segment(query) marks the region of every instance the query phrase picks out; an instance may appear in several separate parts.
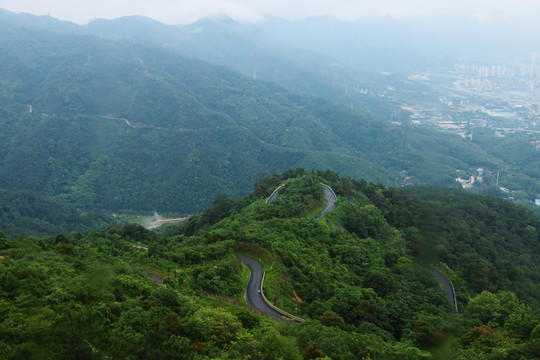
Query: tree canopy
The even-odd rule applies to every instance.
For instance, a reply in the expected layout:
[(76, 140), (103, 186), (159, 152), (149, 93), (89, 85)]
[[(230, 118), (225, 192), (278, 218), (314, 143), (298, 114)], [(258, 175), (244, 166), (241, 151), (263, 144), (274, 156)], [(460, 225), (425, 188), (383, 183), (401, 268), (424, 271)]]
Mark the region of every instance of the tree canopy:
[[(342, 177), (332, 172), (315, 172), (298, 169), (260, 180), (251, 195), (236, 200), (218, 196), (212, 209), (181, 224), (150, 231), (136, 224), (41, 238), (27, 236), (9, 237), (0, 232), (0, 347), (6, 359), (29, 358), (56, 359), (86, 358), (291, 359), (426, 358), (473, 359), (485, 356), (492, 358), (534, 358), (539, 351), (538, 268), (540, 218), (503, 200), (439, 188), (414, 188), (411, 194), (365, 181)], [(307, 321), (293, 327), (255, 313), (242, 298), (248, 271), (236, 257), (237, 253), (262, 259), (266, 272), (264, 290), (269, 302)], [(319, 220), (312, 219), (324, 203), (321, 181), (331, 186), (338, 196), (335, 209)], [(436, 268), (452, 281), (457, 293), (459, 314), (451, 305), (431, 269)], [(266, 200), (278, 184), (282, 186), (277, 200), (267, 205)]]

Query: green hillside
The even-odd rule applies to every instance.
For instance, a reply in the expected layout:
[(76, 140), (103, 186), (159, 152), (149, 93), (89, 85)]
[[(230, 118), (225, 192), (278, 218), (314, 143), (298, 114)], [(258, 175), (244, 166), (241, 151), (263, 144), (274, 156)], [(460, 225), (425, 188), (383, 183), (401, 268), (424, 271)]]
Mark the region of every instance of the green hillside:
[[(314, 359), (318, 358), (345, 359), (534, 359), (540, 348), (539, 280), (539, 218), (505, 201), (436, 188), (414, 188), (414, 195), (359, 180), (339, 177), (335, 172), (315, 173), (298, 169), (261, 180), (251, 195), (240, 199), (217, 198), (212, 209), (183, 223), (152, 233), (136, 224), (45, 238), (21, 237), (15, 240), (0, 234), (0, 348), (5, 359), (33, 358), (50, 359), (95, 358), (170, 359)], [(307, 320), (294, 327), (268, 318), (252, 311), (243, 298), (248, 269), (235, 257), (239, 254), (260, 258), (266, 267), (264, 294), (276, 305)], [(332, 186), (338, 195), (337, 207), (318, 222), (311, 218), (323, 205), (321, 181)], [(453, 280), (458, 298), (458, 315), (432, 273), (435, 267)], [(278, 184), (283, 186), (276, 201), (266, 205), (265, 199)], [(161, 276), (154, 283), (144, 270)]]
[(234, 197), (247, 194), (259, 176), (299, 166), (311, 169), (331, 169), (347, 175), (395, 185), (406, 175), (415, 177), (420, 182), (453, 185), (455, 168), (474, 169), (479, 166), (495, 167), (500, 161), (459, 137), (425, 129), (394, 125), (374, 114), (358, 112), (322, 99), (290, 93), (276, 84), (251, 80), (234, 72), (155, 47), (131, 41), (115, 41), (86, 36), (39, 31), (4, 23), (0, 27), (0, 186), (7, 189), (31, 190), (84, 209), (105, 209), (109, 211), (156, 211), (189, 214), (202, 212), (219, 192)]
[(106, 226), (113, 223), (113, 218), (99, 211), (82, 211), (71, 205), (55, 201), (37, 193), (25, 190), (14, 190), (0, 189), (0, 230), (11, 236), (22, 233), (26, 235), (42, 236), (61, 233), (70, 233), (76, 231), (84, 231)]
[[(38, 17), (25, 14), (17, 14), (0, 10), (0, 21), (34, 29), (63, 33), (94, 35), (113, 40), (129, 39), (153, 44), (187, 56), (232, 69), (251, 78), (275, 82), (292, 92), (306, 93), (339, 102), (351, 107), (389, 116), (390, 112), (396, 111), (397, 107), (389, 108), (387, 99), (379, 99), (377, 94), (386, 92), (387, 87), (396, 87), (403, 91), (430, 92), (418, 84), (412, 84), (403, 76), (396, 75), (388, 76), (377, 73), (366, 73), (344, 66), (334, 59), (316, 52), (297, 49), (286, 45), (286, 41), (274, 39), (272, 32), (264, 31), (256, 24), (239, 23), (225, 16), (202, 19), (192, 24), (183, 26), (170, 26), (142, 16), (129, 16), (111, 20), (97, 19), (86, 25), (78, 25), (67, 22), (63, 22), (47, 17)], [(437, 96), (424, 94), (423, 98), (431, 97), (438, 102)]]

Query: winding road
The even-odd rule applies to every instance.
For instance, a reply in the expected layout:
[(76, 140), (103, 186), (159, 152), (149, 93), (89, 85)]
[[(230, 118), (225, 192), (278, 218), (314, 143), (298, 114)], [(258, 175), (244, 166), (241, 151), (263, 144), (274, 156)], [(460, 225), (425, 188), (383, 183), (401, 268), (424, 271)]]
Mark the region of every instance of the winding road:
[(337, 197), (333, 190), (327, 185), (326, 184), (322, 184), (325, 194), (325, 199), (327, 203), (324, 209), (323, 209), (316, 215), (314, 219), (317, 220), (321, 219), (321, 218), (329, 212), (334, 209), (335, 205), (336, 204), (334, 204), (337, 199)]
[[(331, 187), (323, 183), (320, 184), (323, 186), (324, 191), (324, 195), (326, 202), (326, 206), (314, 217), (315, 221), (320, 219), (329, 212), (335, 208), (335, 204), (334, 204), (337, 199), (337, 197), (335, 193)], [(279, 190), (284, 186), (282, 185), (278, 186), (267, 199), (266, 202), (267, 204), (272, 202), (276, 200), (279, 195)]]
[[(239, 256), (240, 260), (250, 268), (250, 274), (248, 284), (245, 293), (245, 298), (251, 306), (262, 313), (281, 321), (287, 321), (295, 324), (303, 322), (304, 320), (283, 311), (273, 305), (265, 298), (263, 289), (264, 273), (264, 268), (261, 262), (252, 258), (244, 256)], [(327, 185), (321, 183), (324, 189), (325, 195), (325, 199), (327, 203), (324, 209), (317, 214), (314, 219), (318, 220), (321, 218), (335, 207), (334, 203), (337, 198), (333, 190)], [(267, 204), (276, 200), (283, 185), (279, 185), (266, 200)]]
[(456, 312), (457, 314), (458, 312), (456, 297), (455, 291), (453, 286), (449, 279), (448, 279), (441, 273), (437, 270), (433, 270), (434, 275), (442, 286), (450, 302), (455, 306)]
[[(244, 256), (239, 256), (240, 260), (250, 268), (250, 275), (247, 287), (245, 293), (245, 298), (251, 306), (262, 313), (281, 321), (288, 321), (295, 324), (303, 322), (304, 320), (287, 313), (279, 309), (273, 305), (265, 298), (263, 289), (264, 273), (264, 268), (261, 262), (252, 258)], [(321, 183), (324, 189), (326, 204), (325, 208), (320, 211), (314, 218), (314, 220), (319, 220), (329, 212), (334, 209), (337, 198), (336, 194), (328, 185)], [(458, 311), (456, 297), (454, 288), (451, 282), (442, 274), (438, 270), (433, 270), (434, 275), (442, 286), (449, 300), (455, 307), (457, 313)], [(279, 185), (266, 200), (266, 203), (270, 203), (276, 200), (283, 185)]]
[(250, 275), (247, 287), (245, 293), (245, 298), (251, 306), (262, 313), (281, 321), (285, 321), (295, 323), (303, 322), (303, 320), (285, 312), (270, 304), (264, 296), (264, 293), (262, 288), (264, 276), (264, 268), (261, 262), (252, 258), (244, 256), (239, 256), (240, 260), (250, 268)]

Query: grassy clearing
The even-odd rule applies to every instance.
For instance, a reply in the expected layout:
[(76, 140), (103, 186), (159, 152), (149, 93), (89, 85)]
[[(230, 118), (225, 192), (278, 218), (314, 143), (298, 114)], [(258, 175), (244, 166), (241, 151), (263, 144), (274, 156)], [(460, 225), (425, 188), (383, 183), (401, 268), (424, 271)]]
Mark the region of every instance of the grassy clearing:
[(286, 277), (283, 265), (280, 264), (276, 264), (272, 269), (265, 269), (266, 271), (264, 286), (264, 292), (267, 299), (273, 304), (279, 308), (294, 315), (296, 315), (297, 304), (292, 299), (293, 291), (293, 287)]
[(327, 203), (323, 201), (317, 206), (312, 209), (308, 212), (298, 217), (300, 218), (304, 217), (313, 218), (325, 208), (326, 204)]
[(237, 242), (234, 248), (236, 255), (243, 255), (255, 258), (262, 262), (265, 267), (266, 268), (270, 267), (272, 263), (276, 262), (277, 256), (264, 249), (252, 244), (241, 242)]
[(247, 286), (249, 280), (249, 276), (250, 270), (249, 272), (249, 267), (243, 263), (242, 264), (242, 272), (241, 277), (242, 287), (244, 290), (241, 295), (237, 296), (237, 300), (244, 302), (246, 302), (245, 298), (244, 297), (244, 292)]

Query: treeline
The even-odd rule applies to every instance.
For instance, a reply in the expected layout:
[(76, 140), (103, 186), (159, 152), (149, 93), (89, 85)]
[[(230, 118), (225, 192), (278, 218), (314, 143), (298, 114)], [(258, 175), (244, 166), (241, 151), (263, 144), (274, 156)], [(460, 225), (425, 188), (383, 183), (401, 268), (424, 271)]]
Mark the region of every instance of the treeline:
[(0, 189), (0, 229), (9, 235), (14, 236), (21, 233), (25, 235), (42, 236), (60, 233), (70, 233), (74, 231), (83, 231), (103, 227), (113, 223), (114, 219), (103, 212), (95, 210), (85, 211), (78, 209), (71, 205), (51, 200), (38, 193), (29, 191)]

